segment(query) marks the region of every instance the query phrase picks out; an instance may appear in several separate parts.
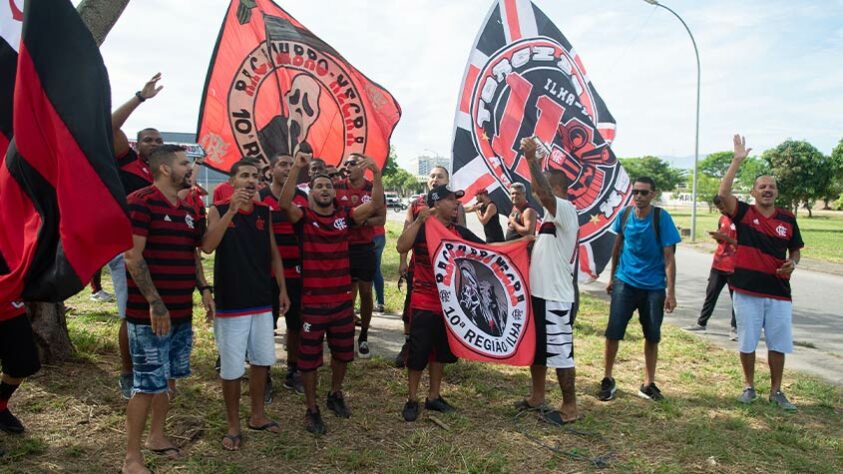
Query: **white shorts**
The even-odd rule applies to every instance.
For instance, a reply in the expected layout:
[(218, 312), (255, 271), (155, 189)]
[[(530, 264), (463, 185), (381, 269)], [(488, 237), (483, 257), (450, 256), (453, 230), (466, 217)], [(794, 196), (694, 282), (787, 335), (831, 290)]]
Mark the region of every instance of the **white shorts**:
[(276, 361), (274, 338), (274, 323), (271, 311), (262, 313), (251, 315), (231, 317), (216, 317), (214, 323), (214, 332), (220, 358), (220, 377), (224, 380), (236, 380), (242, 377), (245, 372), (244, 365), (247, 359), (252, 366), (272, 366)]
[(740, 353), (752, 353), (756, 350), (763, 329), (768, 350), (776, 352), (789, 353), (793, 352), (792, 321), (792, 302), (770, 298), (753, 296), (735, 291), (733, 295), (733, 306), (737, 325), (738, 345)]
[(532, 306), (536, 330), (536, 352), (533, 364), (556, 369), (567, 369), (575, 367), (573, 341), (573, 322), (571, 318), (572, 303), (547, 300), (534, 296), (532, 296)]

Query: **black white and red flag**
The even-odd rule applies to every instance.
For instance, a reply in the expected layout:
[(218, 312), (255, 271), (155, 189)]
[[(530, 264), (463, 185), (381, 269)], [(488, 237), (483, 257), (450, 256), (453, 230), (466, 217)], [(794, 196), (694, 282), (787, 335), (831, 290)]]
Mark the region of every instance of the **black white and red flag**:
[(22, 0), (9, 0), (0, 4), (0, 156), (4, 156), (12, 135), (12, 105), (14, 90), (18, 46), (19, 46), (23, 18), (22, 5)]
[(110, 92), (107, 70), (92, 36), (69, 0), (28, 0), (24, 3), (22, 31), (19, 45), (13, 105), (13, 136), (5, 156), (0, 157), (0, 249), (6, 265), (0, 275), (0, 301), (61, 301), (81, 290), (95, 272), (117, 254), (131, 246), (131, 229), (126, 210), (125, 196), (113, 156)]
[(382, 168), (389, 152), (389, 139), (401, 115), (400, 107), (389, 92), (368, 78), (347, 61), (334, 49), (271, 0), (231, 0), (211, 60), (200, 110), (197, 134), (199, 143), (207, 153), (205, 164), (225, 173), (242, 157), (256, 158), (268, 164), (268, 159), (278, 153), (290, 153), (304, 143), (329, 164), (336, 164), (353, 152), (371, 156)]
[[(615, 121), (591, 81), (580, 58), (566, 38), (544, 13), (529, 0), (495, 0), (472, 49), (461, 88), (455, 120), (452, 169), (454, 189), (465, 189), (464, 201), (470, 200), (478, 190), (487, 189), (501, 212), (509, 213), (512, 205), (507, 192), (511, 184), (519, 182), (530, 188), (530, 171), (519, 149), (521, 138), (536, 136), (541, 142), (546, 155), (545, 166), (563, 170), (570, 179), (569, 197), (578, 209), (580, 226), (579, 273), (581, 279), (596, 279), (610, 258), (614, 235), (608, 231), (612, 222), (628, 201), (631, 187), (630, 180), (611, 150), (610, 145), (615, 136)], [(533, 201), (532, 205), (541, 212), (541, 205)]]

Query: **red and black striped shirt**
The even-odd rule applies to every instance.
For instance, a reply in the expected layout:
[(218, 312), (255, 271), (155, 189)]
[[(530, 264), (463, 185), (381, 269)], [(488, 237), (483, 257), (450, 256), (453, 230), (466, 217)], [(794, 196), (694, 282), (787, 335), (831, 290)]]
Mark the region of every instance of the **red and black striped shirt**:
[[(360, 188), (354, 188), (348, 179), (336, 183), (336, 199), (340, 206), (354, 208), (371, 201), (372, 197), (373, 183), (368, 180), (364, 180), (364, 185)], [(352, 226), (349, 233), (349, 244), (354, 245), (370, 244), (374, 242), (375, 232), (374, 227), (366, 225)]]
[[(193, 206), (180, 199), (174, 206), (156, 186), (149, 186), (135, 192), (128, 196), (129, 215), (135, 235), (146, 237), (146, 242), (142, 255), (148, 267), (152, 281), (168, 310), (173, 321), (191, 321), (193, 306), (192, 294), (196, 284), (195, 249), (201, 242), (205, 226), (204, 218), (198, 216)], [(126, 311), (127, 320), (136, 324), (149, 324), (149, 304), (128, 272), (128, 297)]]
[[(413, 309), (431, 311), (441, 313), (442, 307), (432, 266), (426, 238), (426, 224), (421, 225), (412, 249), (414, 260), (413, 283), (410, 306)], [(486, 242), (474, 234), (467, 228), (452, 223), (446, 228), (451, 232), (470, 242), (483, 244)], [(429, 219), (435, 219), (432, 215)]]
[(303, 282), (302, 305), (337, 305), (351, 299), (351, 280), (349, 262), (349, 230), (352, 223), (351, 210), (346, 207), (339, 207), (330, 215), (321, 215), (307, 207), (302, 207), (303, 215), (301, 220), (302, 270)]
[(787, 252), (801, 249), (804, 245), (795, 216), (789, 211), (777, 208), (770, 217), (765, 217), (756, 206), (739, 201), (731, 220), (735, 223), (738, 243), (735, 258), (735, 269), (730, 279), (730, 286), (736, 291), (747, 294), (783, 300), (791, 300), (791, 290), (788, 277), (780, 276), (777, 271), (787, 259)]
[[(280, 209), (278, 199), (272, 192), (269, 186), (260, 191), (259, 195), (261, 201), (270, 208), (271, 213), (272, 225), (277, 247), (283, 262), (286, 279), (296, 279), (301, 278), (301, 250), (297, 228), (290, 220), (286, 212)], [(303, 208), (308, 206), (308, 195), (302, 191), (296, 188), (292, 204)]]
[(117, 164), (119, 168), (120, 178), (127, 196), (135, 192), (152, 184), (153, 177), (147, 163), (130, 147), (127, 152), (121, 157), (117, 158)]

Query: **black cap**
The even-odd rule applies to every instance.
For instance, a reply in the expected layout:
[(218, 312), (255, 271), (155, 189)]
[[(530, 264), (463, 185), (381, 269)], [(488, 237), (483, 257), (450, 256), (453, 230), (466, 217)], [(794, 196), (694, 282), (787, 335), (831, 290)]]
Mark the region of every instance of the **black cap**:
[(428, 207), (432, 207), (435, 203), (435, 202), (453, 195), (457, 198), (460, 198), (464, 196), (464, 191), (461, 190), (455, 191), (450, 190), (446, 185), (440, 185), (430, 190), (427, 195), (426, 200)]

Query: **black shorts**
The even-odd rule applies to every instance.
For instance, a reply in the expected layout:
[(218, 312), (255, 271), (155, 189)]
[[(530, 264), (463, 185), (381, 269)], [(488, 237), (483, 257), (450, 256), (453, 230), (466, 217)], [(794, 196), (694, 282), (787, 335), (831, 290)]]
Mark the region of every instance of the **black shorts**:
[(0, 322), (0, 360), (3, 374), (7, 375), (13, 378), (25, 378), (37, 373), (41, 367), (37, 348), (35, 344), (30, 321), (26, 313), (8, 320)]
[[(286, 278), (285, 282), (290, 303), (290, 307), (284, 316), (287, 330), (290, 331), (300, 331), (302, 326), (301, 317), (301, 303), (302, 281), (300, 278)], [(280, 309), (279, 304), (280, 290), (273, 277), (271, 286), (273, 294), (272, 311), (275, 326), (277, 329), (277, 322), (280, 316)]]
[(407, 369), (419, 371), (424, 370), (429, 361), (444, 363), (453, 363), (459, 359), (454, 356), (449, 347), (443, 314), (430, 311), (414, 309), (410, 321), (410, 328), (408, 350), (406, 365)]
[(376, 271), (376, 257), (373, 242), (368, 244), (355, 244), (349, 245), (350, 270), (352, 281), (373, 282)]

